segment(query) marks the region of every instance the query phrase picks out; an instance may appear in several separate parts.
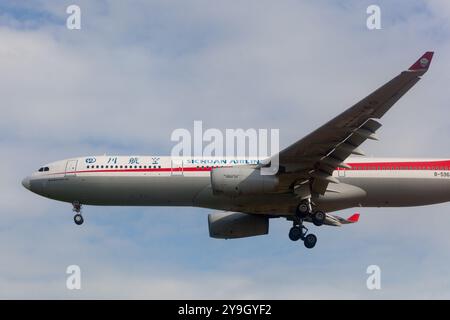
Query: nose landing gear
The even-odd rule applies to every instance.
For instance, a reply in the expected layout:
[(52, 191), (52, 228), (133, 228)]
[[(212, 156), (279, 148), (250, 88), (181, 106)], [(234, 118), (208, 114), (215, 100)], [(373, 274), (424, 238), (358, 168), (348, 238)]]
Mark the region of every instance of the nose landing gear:
[(74, 222), (78, 225), (79, 225), (83, 224), (84, 220), (81, 214), (75, 214), (74, 217)]
[(72, 209), (75, 214), (73, 219), (74, 219), (75, 224), (79, 225), (83, 224), (84, 220), (81, 214), (81, 204), (77, 201), (75, 201), (71, 204), (73, 205), (73, 209)]

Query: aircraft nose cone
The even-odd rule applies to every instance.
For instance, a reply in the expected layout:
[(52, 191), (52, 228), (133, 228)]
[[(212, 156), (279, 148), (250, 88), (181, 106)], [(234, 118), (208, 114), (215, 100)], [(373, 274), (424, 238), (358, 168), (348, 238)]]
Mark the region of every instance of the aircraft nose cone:
[(30, 190), (30, 177), (27, 177), (22, 180), (22, 184), (26, 189)]

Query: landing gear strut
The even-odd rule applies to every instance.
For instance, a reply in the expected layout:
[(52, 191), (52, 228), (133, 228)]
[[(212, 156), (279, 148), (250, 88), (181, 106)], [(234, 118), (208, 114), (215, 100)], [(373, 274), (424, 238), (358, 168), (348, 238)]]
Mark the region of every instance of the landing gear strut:
[(314, 247), (317, 241), (317, 237), (313, 234), (308, 234), (308, 230), (303, 224), (303, 220), (299, 219), (295, 220), (294, 221), (293, 226), (290, 230), (289, 232), (289, 236), (290, 240), (294, 241), (303, 240), (304, 244), (306, 248), (310, 249)]
[(83, 224), (84, 220), (81, 214), (81, 204), (77, 201), (75, 201), (71, 204), (73, 205), (73, 209), (72, 209), (75, 214), (73, 219), (74, 219), (75, 224), (79, 225)]

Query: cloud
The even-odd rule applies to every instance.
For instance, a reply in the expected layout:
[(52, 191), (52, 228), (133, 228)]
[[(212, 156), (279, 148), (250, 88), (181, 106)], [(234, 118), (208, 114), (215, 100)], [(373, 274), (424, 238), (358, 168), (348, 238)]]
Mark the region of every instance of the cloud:
[[(322, 298), (449, 298), (448, 248), (447, 227), (450, 221), (447, 204), (417, 208), (358, 209), (362, 214), (361, 223), (341, 228), (311, 228), (319, 237), (318, 247), (311, 251), (287, 240), (289, 224), (281, 220), (273, 221), (270, 236), (234, 241), (219, 241), (208, 238), (205, 208), (85, 208), (85, 224), (81, 229), (73, 225), (70, 205), (40, 198), (21, 187), (20, 180), (43, 163), (72, 156), (92, 154), (170, 154), (170, 132), (179, 127), (192, 128), (194, 120), (204, 120), (204, 127), (231, 128), (280, 128), (283, 146), (295, 141), (331, 118), (407, 67), (423, 52), (430, 49), (437, 51), (430, 72), (382, 119), (381, 142), (364, 144), (365, 152), (379, 156), (446, 157), (446, 138), (449, 134), (446, 88), (450, 64), (447, 1), (411, 1), (398, 6), (388, 1), (380, 1), (384, 29), (370, 32), (365, 27), (367, 1), (326, 3), (251, 1), (233, 5), (203, 1), (170, 3), (162, 1), (136, 1), (131, 5), (122, 1), (78, 1), (82, 11), (82, 31), (69, 31), (64, 27), (66, 2), (28, 1), (19, 3), (4, 1), (0, 18), (0, 94), (2, 98), (0, 124), (1, 172), (0, 229), (0, 297), (5, 298)], [(82, 267), (83, 290), (70, 292), (65, 288), (66, 266), (77, 263)], [(366, 267), (377, 263), (382, 269), (382, 291), (376, 292), (365, 289)]]

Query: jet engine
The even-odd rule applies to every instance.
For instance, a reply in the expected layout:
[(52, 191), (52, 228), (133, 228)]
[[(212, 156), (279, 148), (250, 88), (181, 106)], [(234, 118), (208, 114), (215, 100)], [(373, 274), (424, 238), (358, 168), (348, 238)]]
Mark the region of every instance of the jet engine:
[(272, 192), (277, 190), (278, 182), (278, 178), (274, 175), (261, 175), (260, 170), (251, 168), (240, 167), (234, 167), (232, 168), (214, 168), (211, 172), (211, 183), (214, 194), (224, 194), (229, 196), (252, 195)]
[(208, 215), (208, 219), (209, 233), (211, 238), (228, 239), (248, 237), (268, 234), (269, 228), (269, 218), (266, 216), (255, 215), (242, 213), (224, 212), (213, 213)]

